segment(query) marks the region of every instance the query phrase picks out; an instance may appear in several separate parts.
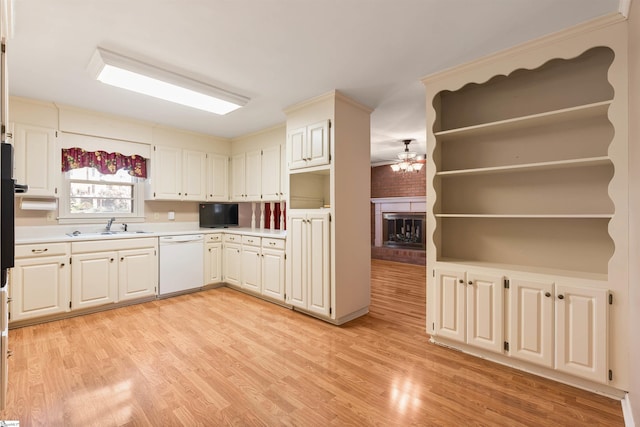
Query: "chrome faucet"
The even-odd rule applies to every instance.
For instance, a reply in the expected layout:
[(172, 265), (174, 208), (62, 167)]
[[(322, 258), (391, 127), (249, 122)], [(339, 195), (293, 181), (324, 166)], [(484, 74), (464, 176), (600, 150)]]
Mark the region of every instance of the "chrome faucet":
[(113, 217), (109, 219), (106, 226), (106, 231), (110, 231), (112, 225), (116, 218), (114, 217)]

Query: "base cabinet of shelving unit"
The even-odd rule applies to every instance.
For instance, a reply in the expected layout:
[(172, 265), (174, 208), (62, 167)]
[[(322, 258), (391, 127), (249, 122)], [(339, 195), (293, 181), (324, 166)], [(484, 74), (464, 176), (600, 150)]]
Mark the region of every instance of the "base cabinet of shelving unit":
[(435, 271), (435, 289), (436, 309), (434, 331), (436, 342), (439, 337), (481, 349), (503, 354), (509, 357), (600, 383), (607, 384), (608, 362), (608, 305), (609, 293), (606, 289), (592, 286), (578, 286), (559, 284), (554, 278), (533, 280), (520, 278), (509, 273), (485, 274), (442, 269)]
[(502, 352), (504, 323), (503, 318), (503, 277), (472, 273), (474, 272), (442, 271), (436, 270), (436, 294), (437, 310), (435, 330), (437, 335), (495, 352)]

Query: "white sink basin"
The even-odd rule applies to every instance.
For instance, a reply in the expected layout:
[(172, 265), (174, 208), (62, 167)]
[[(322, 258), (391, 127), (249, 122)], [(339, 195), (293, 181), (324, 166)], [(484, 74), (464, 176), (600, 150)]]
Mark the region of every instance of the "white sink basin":
[(146, 231), (112, 231), (90, 232), (83, 232), (75, 231), (71, 233), (67, 233), (67, 236), (74, 237), (87, 237), (108, 236), (127, 235), (144, 234), (148, 234), (152, 232)]

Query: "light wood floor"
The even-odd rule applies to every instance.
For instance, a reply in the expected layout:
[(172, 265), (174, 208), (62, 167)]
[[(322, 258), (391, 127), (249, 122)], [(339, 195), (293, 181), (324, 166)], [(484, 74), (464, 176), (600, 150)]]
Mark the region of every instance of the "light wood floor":
[(284, 425), (309, 426), (351, 425), (498, 426), (623, 426), (621, 403), (430, 344), (424, 331), (425, 313), (425, 267), (373, 260), (371, 313), (339, 328), (227, 288), (208, 291), (10, 331), (10, 380), (7, 410), (0, 413), (0, 419), (19, 419), (22, 426), (109, 426)]

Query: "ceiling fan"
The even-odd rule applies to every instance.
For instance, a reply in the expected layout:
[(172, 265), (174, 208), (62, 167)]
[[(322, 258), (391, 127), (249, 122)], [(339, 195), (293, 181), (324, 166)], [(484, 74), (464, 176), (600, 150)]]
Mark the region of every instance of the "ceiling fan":
[(404, 151), (398, 153), (396, 162), (390, 165), (391, 169), (395, 172), (419, 172), (423, 168), (424, 164), (424, 156), (417, 153), (409, 150), (409, 144), (415, 140), (411, 139), (405, 139), (401, 141), (405, 144)]

